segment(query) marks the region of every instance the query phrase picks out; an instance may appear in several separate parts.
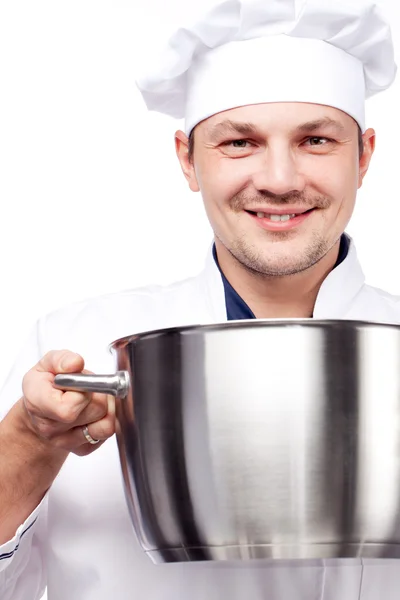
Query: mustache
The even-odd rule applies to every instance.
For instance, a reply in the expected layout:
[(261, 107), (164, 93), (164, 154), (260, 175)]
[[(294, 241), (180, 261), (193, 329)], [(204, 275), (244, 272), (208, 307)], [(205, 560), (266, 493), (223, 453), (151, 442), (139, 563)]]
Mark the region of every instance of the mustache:
[(256, 195), (252, 195), (241, 193), (234, 196), (230, 201), (230, 207), (233, 211), (238, 212), (244, 210), (248, 207), (256, 206), (262, 208), (263, 203), (269, 202), (265, 208), (281, 208), (287, 205), (294, 208), (298, 205), (299, 207), (308, 209), (315, 208), (325, 209), (331, 207), (332, 201), (329, 197), (320, 195), (313, 196), (300, 192), (295, 192), (279, 195), (266, 191)]

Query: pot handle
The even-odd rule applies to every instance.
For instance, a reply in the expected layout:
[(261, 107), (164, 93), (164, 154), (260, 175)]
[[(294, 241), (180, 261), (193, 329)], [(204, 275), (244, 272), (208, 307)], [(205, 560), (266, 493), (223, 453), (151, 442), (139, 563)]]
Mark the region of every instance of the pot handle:
[(73, 374), (60, 374), (56, 375), (53, 384), (56, 389), (60, 389), (66, 391), (95, 392), (110, 394), (116, 397), (123, 398), (127, 396), (129, 388), (129, 373), (126, 371), (118, 371), (117, 373), (110, 375)]

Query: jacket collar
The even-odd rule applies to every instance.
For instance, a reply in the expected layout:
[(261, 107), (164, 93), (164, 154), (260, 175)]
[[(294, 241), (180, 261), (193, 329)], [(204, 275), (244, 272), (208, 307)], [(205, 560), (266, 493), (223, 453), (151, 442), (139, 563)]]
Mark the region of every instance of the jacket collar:
[[(319, 291), (314, 309), (314, 319), (337, 319), (344, 318), (354, 299), (361, 289), (365, 282), (365, 277), (358, 259), (356, 249), (352, 238), (346, 234), (350, 243), (347, 256), (344, 261), (328, 274)], [(211, 245), (207, 257), (205, 269), (202, 274), (202, 278), (206, 286), (208, 308), (215, 322), (220, 323), (227, 321), (224, 287), (221, 274), (214, 260)]]
[(346, 234), (350, 241), (349, 251), (346, 259), (327, 276), (322, 285), (318, 294), (314, 310), (314, 319), (339, 319), (344, 317), (350, 308), (355, 298), (362, 288), (365, 283), (365, 276), (358, 258), (354, 242), (351, 237)]

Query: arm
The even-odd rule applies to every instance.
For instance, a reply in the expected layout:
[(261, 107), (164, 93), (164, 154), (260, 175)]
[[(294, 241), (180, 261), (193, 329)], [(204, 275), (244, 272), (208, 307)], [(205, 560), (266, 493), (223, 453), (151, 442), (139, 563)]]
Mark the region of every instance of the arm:
[[(37, 342), (32, 340), (24, 350), (0, 394), (0, 415), (5, 415), (0, 424), (0, 596), (2, 600), (15, 600), (19, 598), (39, 599), (45, 588), (47, 579), (44, 548), (46, 544), (52, 544), (47, 527), (47, 502), (51, 500), (51, 493), (42, 501), (70, 452), (84, 456), (96, 450), (102, 443), (93, 446), (87, 443), (82, 433), (82, 425), (90, 424), (90, 433), (102, 442), (114, 433), (113, 398), (98, 394), (88, 395), (57, 390), (52, 385), (55, 373), (78, 372), (84, 368), (83, 360), (79, 355), (66, 351), (50, 352), (31, 369), (27, 365), (31, 366), (39, 351)], [(65, 358), (68, 364), (65, 369)]]
[(29, 420), (21, 398), (12, 408), (0, 424), (0, 545), (12, 539), (19, 526), (23, 523), (39, 504), (50, 487), (58, 473), (68, 454), (66, 450), (53, 448), (47, 441), (39, 438), (28, 425)]

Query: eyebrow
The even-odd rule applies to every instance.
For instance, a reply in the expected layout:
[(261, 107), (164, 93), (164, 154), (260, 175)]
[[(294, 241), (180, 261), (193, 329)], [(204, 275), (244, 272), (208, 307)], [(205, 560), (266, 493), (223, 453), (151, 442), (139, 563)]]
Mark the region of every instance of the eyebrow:
[(297, 131), (302, 132), (312, 132), (321, 128), (328, 127), (333, 128), (341, 132), (345, 131), (345, 127), (340, 122), (335, 120), (327, 117), (316, 120), (304, 123), (297, 128)]
[[(254, 124), (247, 122), (237, 122), (230, 120), (224, 120), (211, 128), (208, 134), (211, 140), (215, 140), (227, 134), (238, 134), (246, 136), (256, 135), (260, 133), (258, 128)], [(306, 122), (297, 127), (294, 131), (301, 133), (310, 133), (323, 128), (333, 128), (340, 132), (345, 130), (344, 126), (339, 122), (328, 117), (323, 118)]]
[(256, 126), (250, 123), (241, 122), (237, 122), (230, 120), (225, 120), (212, 127), (209, 131), (209, 137), (213, 140), (217, 139), (222, 136), (226, 134), (235, 134), (237, 133), (244, 136), (255, 135), (257, 134), (257, 130)]

